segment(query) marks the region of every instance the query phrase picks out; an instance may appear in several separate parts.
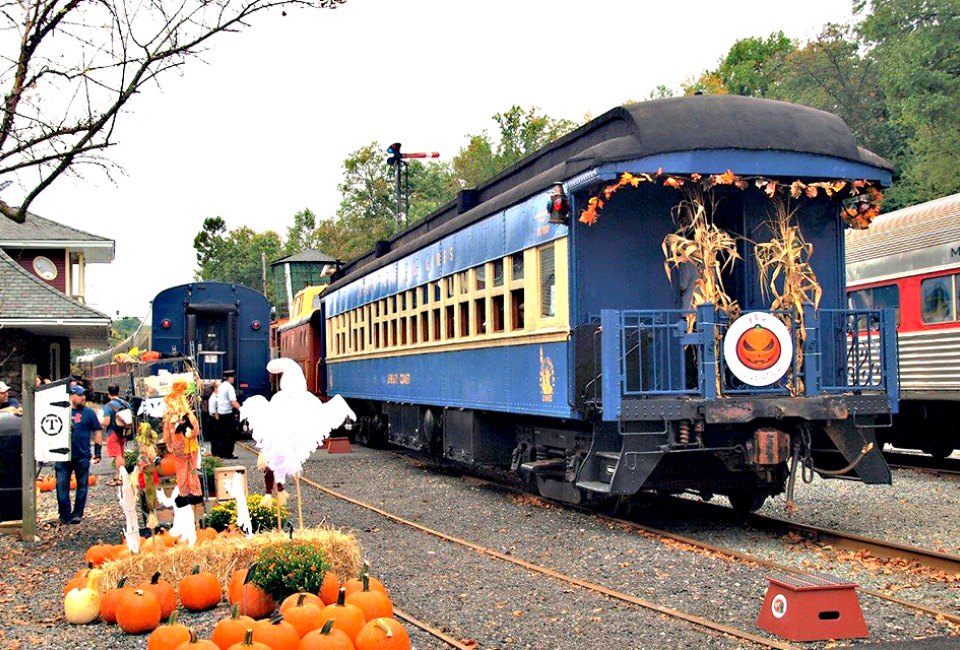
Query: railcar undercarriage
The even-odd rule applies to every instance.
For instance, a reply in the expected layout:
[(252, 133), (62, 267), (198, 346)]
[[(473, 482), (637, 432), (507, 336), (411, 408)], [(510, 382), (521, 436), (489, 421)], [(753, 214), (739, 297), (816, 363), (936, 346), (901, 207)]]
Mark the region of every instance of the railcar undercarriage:
[(507, 468), (545, 497), (591, 506), (658, 495), (694, 492), (704, 496), (725, 495), (737, 510), (757, 510), (768, 497), (791, 491), (796, 479), (812, 480), (814, 473), (826, 478), (858, 480), (868, 483), (890, 483), (890, 473), (876, 443), (872, 420), (848, 415), (859, 401), (834, 398), (789, 400), (790, 408), (832, 413), (836, 418), (811, 420), (796, 416), (770, 417), (778, 400), (758, 398), (720, 404), (700, 403), (691, 417), (674, 420), (619, 422), (559, 420), (460, 409), (364, 401), (353, 404), (359, 418), (352, 431), (358, 442), (373, 445), (388, 443), (470, 465)]

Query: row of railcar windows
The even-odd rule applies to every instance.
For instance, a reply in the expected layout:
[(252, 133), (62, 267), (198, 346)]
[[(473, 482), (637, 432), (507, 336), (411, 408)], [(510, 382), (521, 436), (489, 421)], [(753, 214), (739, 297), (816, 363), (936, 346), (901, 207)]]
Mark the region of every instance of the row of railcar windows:
[[(539, 307), (540, 320), (556, 316), (557, 304), (556, 254), (554, 242), (535, 249), (519, 252), (437, 280), (363, 306), (328, 319), (328, 350), (331, 357), (434, 343), (470, 341), (480, 337), (523, 333), (532, 330), (527, 314), (527, 299)], [(526, 277), (528, 265), (536, 265), (536, 278)], [(538, 294), (537, 300), (527, 294), (532, 292)]]

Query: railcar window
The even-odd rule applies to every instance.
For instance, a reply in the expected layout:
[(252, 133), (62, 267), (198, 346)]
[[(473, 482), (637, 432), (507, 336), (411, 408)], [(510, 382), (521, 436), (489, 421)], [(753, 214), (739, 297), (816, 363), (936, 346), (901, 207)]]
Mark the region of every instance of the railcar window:
[(486, 334), (486, 302), (484, 298), (475, 300), (476, 326), (475, 335), (481, 335)]
[(460, 315), (459, 324), (460, 329), (459, 336), (466, 337), (470, 335), (469, 322), (469, 302), (461, 302), (459, 306), (459, 311)]
[(502, 332), (504, 329), (504, 295), (498, 295), (493, 297), (491, 302), (492, 306), (492, 332)]
[(464, 271), (459, 273), (459, 278), (460, 294), (466, 294), (470, 292), (469, 275), (469, 271)]
[(451, 340), (455, 338), (455, 307), (452, 305), (447, 305), (445, 308), (446, 334), (446, 338)]
[(479, 291), (485, 290), (486, 286), (486, 270), (485, 266), (480, 266), (475, 269), (476, 285), (476, 290)]
[(926, 323), (938, 323), (956, 320), (955, 309), (954, 280), (952, 276), (943, 276), (924, 280), (921, 285), (922, 297), (922, 320)]
[(440, 309), (438, 308), (433, 310), (432, 339), (434, 341), (439, 341), (441, 338), (441, 328)]
[(541, 311), (541, 317), (554, 317), (556, 313), (556, 284), (555, 245), (551, 243), (539, 249), (539, 276)]
[(454, 295), (454, 276), (450, 276), (445, 279), (446, 290), (446, 294), (447, 298), (452, 298)]
[(523, 253), (520, 252), (512, 256), (512, 281), (523, 279), (524, 275), (524, 264)]
[(417, 316), (411, 316), (409, 320), (410, 330), (411, 344), (413, 345), (417, 344), (418, 340), (418, 333)]
[(423, 342), (427, 342), (430, 340), (429, 331), (429, 312), (424, 312), (420, 314), (421, 328), (421, 339)]
[(429, 286), (424, 284), (421, 288), (422, 293), (421, 296), (421, 304), (425, 306), (429, 303)]
[(894, 309), (897, 326), (900, 324), (900, 296), (899, 287), (894, 284), (853, 291), (848, 294), (848, 308), (853, 309)]
[(418, 305), (417, 302), (417, 290), (413, 290), (411, 293), (411, 307), (412, 309), (416, 309)]
[(504, 282), (504, 263), (502, 259), (498, 259), (493, 262), (493, 286), (496, 287), (502, 286)]
[(444, 279), (440, 279), (437, 283), (434, 284), (434, 303), (440, 302), (443, 291)]

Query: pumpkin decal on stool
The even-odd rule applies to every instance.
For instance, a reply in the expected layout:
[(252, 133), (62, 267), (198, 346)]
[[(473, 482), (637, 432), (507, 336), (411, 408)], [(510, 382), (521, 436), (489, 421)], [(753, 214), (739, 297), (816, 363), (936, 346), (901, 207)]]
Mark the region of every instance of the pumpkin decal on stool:
[(744, 332), (738, 339), (736, 349), (738, 359), (747, 367), (754, 370), (766, 370), (776, 363), (781, 355), (781, 347), (780, 342), (776, 335), (769, 329), (758, 323)]

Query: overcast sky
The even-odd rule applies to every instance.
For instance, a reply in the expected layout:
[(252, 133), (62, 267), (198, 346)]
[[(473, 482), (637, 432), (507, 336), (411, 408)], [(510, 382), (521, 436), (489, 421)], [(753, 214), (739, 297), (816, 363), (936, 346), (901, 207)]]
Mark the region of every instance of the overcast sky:
[(825, 23), (850, 20), (849, 0), (682, 2), (518, 0), (351, 0), (335, 11), (295, 11), (258, 16), (244, 33), (221, 36), (204, 58), (165, 78), (162, 89), (149, 89), (130, 103), (131, 112), (120, 119), (113, 157), (127, 172), (114, 185), (104, 178), (61, 179), (31, 206), (36, 213), (116, 240), (116, 259), (111, 265), (90, 265), (87, 276), (88, 303), (111, 315), (144, 315), (153, 296), (163, 288), (191, 280), (196, 266), (192, 240), (206, 217), (220, 215), (231, 228), (242, 225), (283, 233), (296, 211), (308, 206), (322, 218), (334, 215), (339, 199), (336, 189), (345, 155), (367, 143), (401, 141), (406, 150), (438, 150), (447, 160), (458, 152), (467, 133), (495, 127), (489, 117), (513, 104), (537, 106), (552, 116), (580, 120), (586, 113), (597, 115), (625, 101), (643, 99), (660, 83), (677, 89), (682, 81), (716, 64), (737, 38), (781, 30), (794, 39), (812, 38)]

